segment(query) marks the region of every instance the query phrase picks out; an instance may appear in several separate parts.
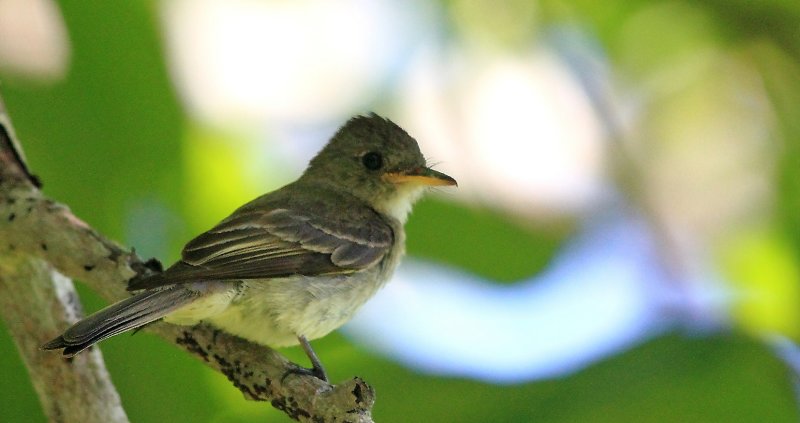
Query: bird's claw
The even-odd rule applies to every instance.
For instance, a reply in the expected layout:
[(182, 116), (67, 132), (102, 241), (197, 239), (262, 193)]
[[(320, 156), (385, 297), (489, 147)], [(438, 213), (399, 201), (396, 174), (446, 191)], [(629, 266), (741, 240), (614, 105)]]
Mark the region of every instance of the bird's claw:
[(327, 375), (323, 367), (317, 367), (307, 368), (297, 365), (292, 365), (290, 369), (285, 372), (281, 379), (282, 383), (290, 374), (295, 374), (307, 376), (312, 376), (323, 381), (327, 383), (329, 382)]

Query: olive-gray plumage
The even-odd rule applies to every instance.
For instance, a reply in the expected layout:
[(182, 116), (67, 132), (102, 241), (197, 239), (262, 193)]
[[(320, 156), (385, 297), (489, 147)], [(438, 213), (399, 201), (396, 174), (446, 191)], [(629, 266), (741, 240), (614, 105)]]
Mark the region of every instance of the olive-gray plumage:
[(373, 114), (354, 118), (347, 122), (312, 160), (303, 175), (296, 181), (242, 206), (216, 226), (187, 243), (180, 260), (161, 274), (132, 282), (128, 290), (141, 291), (131, 298), (112, 305), (73, 325), (63, 335), (44, 345), (45, 349), (64, 349), (64, 355), (73, 355), (101, 340), (162, 318), (169, 322), (188, 325), (204, 321), (231, 333), (264, 345), (279, 347), (302, 343), (319, 374), (325, 376), (306, 340), (323, 336), (349, 320), (358, 308), (389, 279), (404, 252), (404, 223), (413, 203), (428, 185), (455, 185), (453, 178), (428, 168), (415, 140), (388, 119)]

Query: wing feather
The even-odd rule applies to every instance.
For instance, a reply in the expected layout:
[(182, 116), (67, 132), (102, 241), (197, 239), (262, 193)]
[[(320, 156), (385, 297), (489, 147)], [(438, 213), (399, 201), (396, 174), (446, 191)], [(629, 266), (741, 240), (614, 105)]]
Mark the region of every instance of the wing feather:
[(350, 273), (369, 267), (382, 259), (392, 246), (394, 239), (392, 228), (374, 211), (363, 212), (360, 219), (353, 219), (343, 222), (300, 213), (284, 207), (270, 210), (250, 210), (235, 213), (210, 230), (198, 236), (187, 244), (182, 253), (182, 259), (163, 273), (152, 277), (131, 282), (129, 289), (134, 290), (201, 280), (223, 280), (266, 279), (300, 274), (307, 275)]

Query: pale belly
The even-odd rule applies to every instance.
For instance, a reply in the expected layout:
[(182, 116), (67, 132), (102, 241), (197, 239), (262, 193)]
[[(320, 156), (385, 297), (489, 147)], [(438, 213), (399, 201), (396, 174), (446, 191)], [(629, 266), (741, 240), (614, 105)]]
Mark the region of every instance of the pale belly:
[(343, 276), (282, 278), (265, 280), (250, 280), (238, 282), (215, 282), (224, 288), (204, 297), (166, 317), (167, 322), (186, 325), (204, 321), (227, 332), (260, 344), (276, 347), (281, 347), (299, 344), (296, 336), (303, 335), (309, 340), (321, 337), (345, 324), (357, 311), (385, 282), (388, 275), (384, 272), (368, 272)]

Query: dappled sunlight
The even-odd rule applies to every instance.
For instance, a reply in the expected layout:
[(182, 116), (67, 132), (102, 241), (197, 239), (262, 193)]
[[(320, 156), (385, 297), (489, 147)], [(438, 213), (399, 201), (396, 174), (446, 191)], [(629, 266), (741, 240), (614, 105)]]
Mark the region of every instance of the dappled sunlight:
[(56, 2), (51, 0), (0, 0), (0, 69), (12, 75), (41, 82), (54, 82), (64, 78), (69, 68), (71, 51), (66, 28)]

